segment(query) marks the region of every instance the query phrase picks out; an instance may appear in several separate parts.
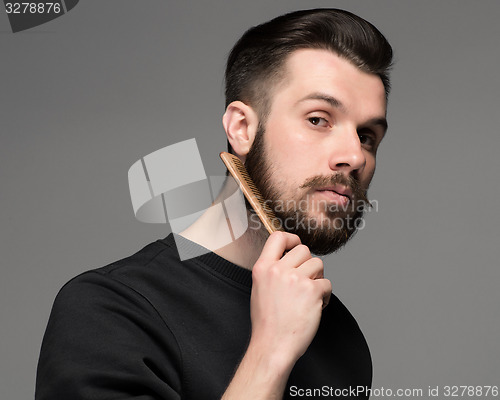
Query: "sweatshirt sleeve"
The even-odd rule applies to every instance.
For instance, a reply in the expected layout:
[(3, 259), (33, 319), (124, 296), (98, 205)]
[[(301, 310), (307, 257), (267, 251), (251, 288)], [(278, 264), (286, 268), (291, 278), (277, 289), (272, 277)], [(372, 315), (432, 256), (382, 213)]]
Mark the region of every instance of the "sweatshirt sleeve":
[(56, 297), (42, 344), (37, 373), (35, 400), (69, 399), (73, 400), (94, 399), (174, 400), (181, 399), (182, 362), (179, 348), (174, 336), (164, 321), (146, 298), (135, 290), (105, 274), (97, 272), (88, 272), (74, 279), (64, 286)]

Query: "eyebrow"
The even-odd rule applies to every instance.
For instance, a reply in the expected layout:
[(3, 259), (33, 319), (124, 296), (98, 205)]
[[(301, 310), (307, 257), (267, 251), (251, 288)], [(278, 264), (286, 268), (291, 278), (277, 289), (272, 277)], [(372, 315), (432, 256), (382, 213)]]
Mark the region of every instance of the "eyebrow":
[(340, 111), (345, 111), (345, 107), (340, 100), (339, 100), (332, 96), (320, 92), (316, 92), (308, 95), (300, 99), (297, 103), (297, 104), (308, 100), (319, 100), (324, 101), (331, 105), (333, 107), (342, 110)]
[(374, 126), (380, 126), (383, 130), (383, 132), (384, 136), (387, 131), (388, 127), (388, 123), (386, 118), (384, 117), (381, 118), (374, 118), (369, 120), (363, 124), (362, 125), (360, 128), (361, 130), (363, 127)]

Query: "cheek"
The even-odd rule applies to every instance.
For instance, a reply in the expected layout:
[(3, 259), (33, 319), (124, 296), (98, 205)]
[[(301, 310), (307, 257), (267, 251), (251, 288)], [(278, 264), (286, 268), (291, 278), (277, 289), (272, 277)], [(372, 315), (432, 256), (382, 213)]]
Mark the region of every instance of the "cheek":
[(376, 164), (376, 160), (374, 155), (370, 153), (370, 154), (366, 156), (366, 164), (361, 175), (361, 182), (363, 186), (368, 187), (374, 175)]
[(290, 170), (295, 171), (302, 169), (311, 161), (312, 143), (309, 137), (302, 132), (300, 128), (290, 121), (279, 121), (281, 122), (268, 123), (266, 131), (266, 139), (268, 146), (270, 158), (276, 162), (276, 164), (285, 167)]

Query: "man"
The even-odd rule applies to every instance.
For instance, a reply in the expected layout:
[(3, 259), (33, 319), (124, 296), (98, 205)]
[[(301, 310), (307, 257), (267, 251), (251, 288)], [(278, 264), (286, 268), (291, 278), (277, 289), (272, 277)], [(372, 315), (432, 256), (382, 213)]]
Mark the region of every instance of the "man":
[[(231, 152), (244, 161), (253, 180), (274, 209), (287, 232), (276, 232), (269, 237), (249, 209), (248, 216), (249, 229), (239, 238), (221, 249), (210, 246), (226, 216), (209, 211), (174, 240), (173, 235), (151, 244), (133, 256), (75, 278), (63, 288), (56, 299), (42, 347), (37, 378), (36, 399), (111, 399), (276, 399), (302, 396), (349, 397), (367, 398), (366, 390), (371, 384), (371, 360), (366, 342), (354, 318), (331, 292), (331, 284), (323, 275), (323, 262), (310, 254), (328, 254), (338, 249), (355, 233), (365, 195), (374, 172), (376, 151), (386, 131), (386, 101), (389, 89), (388, 72), (392, 57), (391, 47), (375, 27), (353, 14), (338, 10), (314, 10), (291, 13), (249, 30), (232, 49), (226, 69), (226, 111), (222, 120)], [(185, 254), (202, 246), (213, 251), (181, 262), (177, 253), (180, 246)], [(221, 194), (222, 199), (231, 189), (229, 179)]]

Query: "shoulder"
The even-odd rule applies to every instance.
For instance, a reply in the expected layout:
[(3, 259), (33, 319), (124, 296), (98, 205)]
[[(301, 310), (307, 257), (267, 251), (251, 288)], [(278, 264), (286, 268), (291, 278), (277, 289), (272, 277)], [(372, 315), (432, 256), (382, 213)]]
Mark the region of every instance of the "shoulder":
[(169, 276), (168, 269), (173, 267), (174, 251), (159, 240), (146, 246), (135, 254), (100, 268), (87, 271), (71, 279), (61, 288), (56, 297), (52, 309), (48, 329), (52, 329), (54, 324), (58, 325), (57, 330), (61, 332), (71, 329), (77, 332), (81, 329), (87, 331), (91, 329), (98, 329), (107, 323), (114, 324), (114, 319), (125, 318), (131, 321), (145, 316), (158, 323), (164, 323), (153, 300), (155, 283)]
[(158, 240), (147, 245), (135, 253), (129, 256), (99, 268), (86, 271), (68, 281), (61, 289), (56, 298), (56, 303), (61, 301), (70, 302), (74, 299), (81, 305), (86, 299), (91, 302), (119, 297), (138, 298), (149, 299), (149, 293), (153, 291), (158, 287), (158, 283), (162, 283), (162, 288), (182, 271), (187, 272), (180, 261), (175, 247), (168, 245), (164, 240)]

